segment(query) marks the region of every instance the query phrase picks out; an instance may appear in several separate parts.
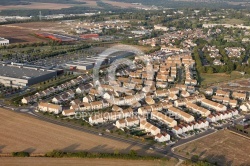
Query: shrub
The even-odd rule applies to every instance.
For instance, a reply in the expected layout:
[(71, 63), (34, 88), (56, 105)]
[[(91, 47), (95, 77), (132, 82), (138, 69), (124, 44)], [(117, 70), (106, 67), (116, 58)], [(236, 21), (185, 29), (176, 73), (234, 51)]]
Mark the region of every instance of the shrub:
[(15, 157), (28, 157), (31, 155), (27, 152), (12, 152), (12, 156)]

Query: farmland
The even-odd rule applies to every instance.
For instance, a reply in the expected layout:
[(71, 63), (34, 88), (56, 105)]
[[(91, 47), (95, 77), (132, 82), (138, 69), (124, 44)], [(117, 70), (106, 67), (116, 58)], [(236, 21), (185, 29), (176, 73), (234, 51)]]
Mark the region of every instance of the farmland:
[(0, 5), (0, 10), (5, 10), (20, 9), (49, 9), (53, 10), (57, 9), (68, 8), (75, 6), (71, 4), (67, 4), (51, 3), (32, 3), (28, 5), (10, 5), (4, 6)]
[(27, 115), (17, 113), (6, 110), (1, 108), (0, 111), (0, 153), (4, 154), (8, 154), (15, 151), (24, 151), (28, 152), (32, 154), (42, 154), (56, 149), (59, 150), (71, 152), (81, 151), (98, 152), (108, 152), (112, 153), (116, 150), (122, 153), (130, 152), (128, 151), (132, 150), (136, 150), (140, 154), (145, 154), (151, 152), (146, 151), (135, 145), (121, 142), (113, 140), (99, 136), (78, 131), (69, 128), (63, 127), (42, 121), (33, 118)]
[(1, 25), (0, 28), (0, 36), (6, 38), (10, 40), (10, 43), (23, 43), (40, 42), (45, 41), (47, 40), (39, 38), (34, 35), (35, 33), (43, 31), (44, 32), (56, 32), (61, 33), (65, 31), (63, 30), (67, 30), (69, 29), (67, 25), (60, 25), (59, 22), (34, 22), (30, 23), (25, 23), (15, 24)]
[[(28, 9), (43, 9), (56, 10), (60, 9), (73, 7), (77, 5), (78, 6), (83, 6), (97, 8), (101, 8), (96, 4), (97, 0), (75, 0), (78, 2), (85, 2), (85, 4), (63, 3), (49, 3), (31, 2), (30, 4), (20, 5), (0, 5), (0, 10), (16, 10), (23, 9), (21, 10)], [(115, 6), (123, 8), (136, 7), (138, 7), (137, 6), (130, 3), (121, 2), (117, 2), (109, 0), (102, 0), (102, 2)]]
[(155, 166), (166, 165), (171, 166), (176, 164), (176, 160), (168, 161), (157, 161), (159, 160), (154, 161), (150, 161), (132, 160), (110, 159), (89, 159), (69, 158), (62, 158), (58, 159), (54, 158), (41, 158), (37, 157), (29, 158), (15, 158), (3, 157), (5, 158), (0, 158), (0, 162), (4, 165), (15, 166), (15, 165), (22, 166), (29, 166), (34, 165), (35, 162), (37, 166), (43, 166), (45, 165), (50, 166), (59, 165), (64, 166), (73, 165), (94, 165), (113, 166), (117, 166), (117, 162), (120, 165), (126, 166), (131, 165), (136, 165), (141, 166), (139, 165), (148, 166)]
[(10, 43), (24, 43), (37, 42), (41, 42), (46, 40), (40, 39), (32, 35), (33, 33), (33, 31), (26, 29), (22, 29), (15, 27), (8, 27), (7, 29), (7, 26), (0, 26), (0, 36), (6, 38), (10, 40)]
[(137, 7), (137, 5), (134, 5), (130, 3), (120, 2), (113, 1), (109, 0), (104, 0), (103, 2), (107, 3), (111, 5), (123, 8)]
[(243, 146), (245, 145), (249, 145), (250, 141), (250, 140), (240, 136), (234, 134), (227, 130), (221, 130), (216, 133), (200, 139), (196, 141), (183, 145), (175, 149), (175, 152), (186, 157), (190, 158), (195, 155), (198, 155), (200, 159), (205, 159), (210, 162), (215, 163), (217, 163), (217, 165), (248, 165), (250, 162), (249, 154), (250, 148), (249, 146)]

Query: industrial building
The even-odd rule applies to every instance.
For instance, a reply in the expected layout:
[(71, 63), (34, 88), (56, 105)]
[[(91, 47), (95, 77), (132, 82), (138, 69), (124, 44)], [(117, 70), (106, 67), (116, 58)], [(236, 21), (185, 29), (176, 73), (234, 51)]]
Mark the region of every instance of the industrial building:
[(2, 38), (0, 36), (0, 46), (10, 45), (9, 44), (9, 40), (8, 39)]
[(51, 39), (55, 41), (62, 42), (70, 42), (78, 40), (74, 38), (69, 36), (59, 34), (45, 33), (36, 33), (36, 35), (43, 38), (47, 38)]
[(19, 65), (1, 64), (0, 67), (0, 83), (4, 84), (6, 86), (19, 87), (23, 87), (35, 84), (41, 82), (42, 82), (57, 76), (57, 72), (54, 70), (49, 70), (31, 67), (30, 67)]
[(122, 58), (129, 56), (134, 54), (135, 53), (120, 51), (121, 52), (112, 53), (112, 54), (107, 56), (106, 54), (101, 54), (97, 56), (83, 58), (78, 60), (72, 61), (69, 62), (64, 65), (70, 68), (75, 68), (79, 70), (86, 70), (93, 69), (94, 67), (97, 62), (102, 62), (101, 66), (102, 65), (106, 65), (110, 64), (116, 60)]

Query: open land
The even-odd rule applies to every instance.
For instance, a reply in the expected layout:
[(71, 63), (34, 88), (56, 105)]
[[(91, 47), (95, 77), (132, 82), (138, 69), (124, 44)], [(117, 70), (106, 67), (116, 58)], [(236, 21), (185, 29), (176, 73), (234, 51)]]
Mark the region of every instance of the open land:
[(35, 33), (42, 32), (49, 32), (53, 33), (54, 32), (61, 33), (59, 32), (63, 33), (69, 29), (70, 27), (65, 24), (63, 24), (63, 25), (58, 22), (34, 22), (30, 23), (18, 23), (14, 24), (2, 25), (0, 27), (0, 36), (6, 38), (10, 40), (10, 43), (26, 43), (46, 41), (46, 39), (39, 38), (34, 35)]
[(155, 161), (146, 160), (148, 161), (138, 160), (131, 160), (111, 159), (90, 159), (70, 158), (46, 158), (36, 157), (22, 158), (2, 157), (1, 159), (0, 157), (0, 161), (3, 165), (14, 166), (30, 166), (34, 165), (41, 166), (47, 165), (45, 166), (52, 166), (59, 165), (64, 166), (73, 165), (73, 164), (77, 166), (84, 165), (94, 165), (111, 166), (115, 166), (119, 165), (117, 163), (124, 166), (135, 165), (142, 166), (140, 165), (147, 166), (157, 166), (166, 165), (171, 166), (176, 164), (176, 160), (165, 161), (153, 160)]
[(229, 130), (222, 130), (206, 137), (190, 143), (181, 146), (175, 149), (175, 152), (186, 157), (190, 158), (194, 155), (198, 155), (201, 159), (205, 159), (210, 162), (215, 163), (215, 162), (219, 165), (249, 165), (250, 161), (249, 155), (250, 149), (250, 147), (245, 145), (249, 145), (250, 141), (249, 139), (240, 136), (230, 132)]
[[(123, 8), (136, 7), (138, 7), (138, 5), (136, 5), (129, 3), (121, 2), (117, 2), (109, 0), (104, 0), (102, 1), (111, 5)], [(139, 7), (144, 7), (142, 5)]]
[(205, 85), (209, 86), (210, 85), (214, 85), (220, 83), (231, 81), (242, 78), (247, 78), (250, 76), (246, 75), (242, 75), (238, 72), (237, 71), (233, 71), (231, 74), (221, 73), (216, 73), (210, 74), (204, 73), (200, 74), (201, 80), (201, 85)]
[[(56, 10), (64, 8), (68, 8), (76, 6), (76, 5), (77, 4), (69, 4), (51, 3), (41, 3), (33, 2), (27, 5), (4, 5), (6, 6), (0, 5), (0, 10), (9, 10), (26, 9), (45, 9)], [(136, 7), (138, 7), (138, 5), (134, 5), (130, 3), (121, 2), (117, 2), (108, 0), (102, 0), (102, 2), (115, 6), (123, 8)], [(86, 6), (90, 7), (99, 8), (101, 7), (96, 4), (97, 0), (75, 0), (81, 2), (86, 2), (86, 4), (80, 4), (81, 7), (82, 6)], [(143, 5), (139, 6), (142, 7), (142, 6)], [(79, 6), (79, 4), (77, 5), (78, 6)]]
[(0, 36), (2, 37), (10, 40), (10, 43), (22, 43), (39, 42), (46, 41), (46, 40), (38, 38), (33, 35), (34, 33), (33, 31), (26, 29), (21, 29), (14, 27), (8, 27), (8, 28), (5, 26), (0, 26)]
[(136, 150), (140, 154), (150, 154), (150, 152), (137, 146), (109, 139), (101, 136), (90, 134), (65, 127), (60, 126), (46, 122), (38, 120), (29, 116), (20, 113), (16, 113), (11, 111), (0, 108), (0, 153), (4, 154), (8, 154), (17, 151), (26, 151), (32, 154), (43, 154), (50, 151), (55, 150), (60, 150), (70, 152), (84, 151), (95, 152), (107, 152), (112, 153), (116, 150), (122, 153), (126, 153), (132, 150)]
[(227, 19), (229, 18), (220, 20), (221, 23), (224, 24), (243, 24), (244, 22), (244, 20), (238, 19)]
[(4, 6), (0, 5), (0, 10), (6, 10), (23, 9), (50, 9), (52, 10), (65, 8), (69, 8), (75, 6), (72, 4), (67, 4), (51, 3), (34, 3), (36, 2), (32, 3), (28, 5), (10, 5)]

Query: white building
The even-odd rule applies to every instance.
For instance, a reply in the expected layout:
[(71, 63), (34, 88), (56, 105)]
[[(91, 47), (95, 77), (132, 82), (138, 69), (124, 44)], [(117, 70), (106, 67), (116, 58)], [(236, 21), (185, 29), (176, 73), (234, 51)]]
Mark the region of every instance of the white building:
[(170, 135), (168, 134), (157, 134), (155, 137), (155, 141), (159, 142), (163, 142), (171, 140), (170, 139)]
[(48, 103), (46, 103), (42, 102), (38, 104), (38, 108), (40, 111), (47, 112), (51, 112), (55, 114), (58, 114), (62, 112), (62, 107), (59, 105)]
[(184, 121), (188, 123), (194, 121), (195, 120), (193, 116), (178, 109), (174, 107), (172, 107), (168, 109), (168, 112)]
[(9, 44), (9, 40), (4, 38), (0, 38), (0, 46), (10, 45)]

